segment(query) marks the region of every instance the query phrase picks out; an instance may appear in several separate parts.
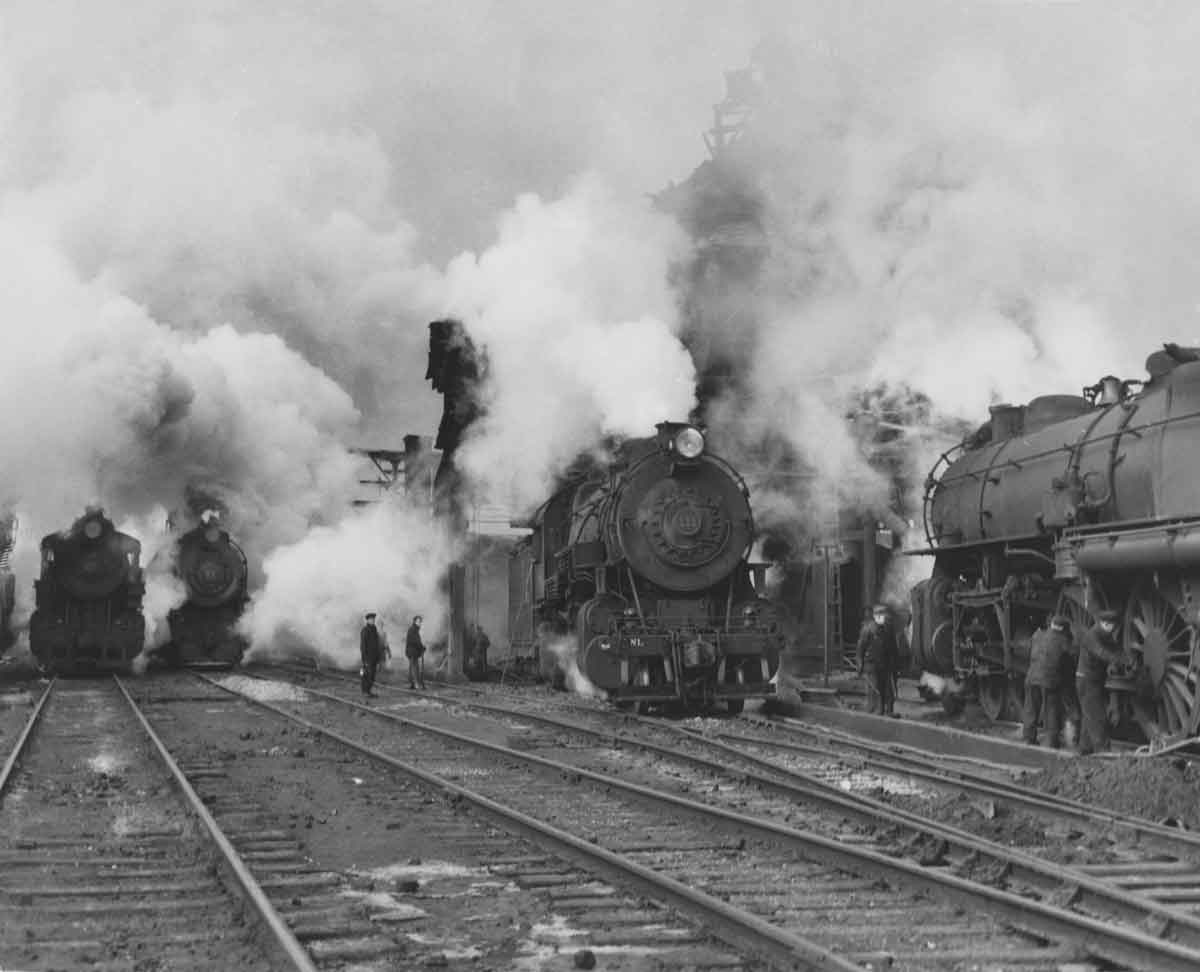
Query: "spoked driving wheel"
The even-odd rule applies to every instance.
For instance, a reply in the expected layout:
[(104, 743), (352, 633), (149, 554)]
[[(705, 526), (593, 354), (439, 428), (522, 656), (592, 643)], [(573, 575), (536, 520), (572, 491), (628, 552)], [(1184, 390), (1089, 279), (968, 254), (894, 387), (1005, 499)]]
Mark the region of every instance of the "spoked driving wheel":
[(1059, 599), (1057, 613), (1070, 620), (1073, 637), (1077, 644), (1083, 633), (1095, 624), (1099, 613), (1109, 607), (1108, 601), (1101, 590), (1094, 588), (1094, 595), (1089, 603), (1085, 605), (1085, 596), (1082, 587), (1072, 586), (1063, 590)]
[(1164, 734), (1171, 735), (1194, 732), (1200, 715), (1196, 669), (1193, 665), (1196, 635), (1195, 629), (1187, 623), (1171, 601), (1149, 581), (1142, 581), (1135, 587), (1127, 606), (1124, 628), (1124, 642), (1141, 664), (1141, 671), (1148, 675), (1149, 687), (1153, 694), (1158, 728)]

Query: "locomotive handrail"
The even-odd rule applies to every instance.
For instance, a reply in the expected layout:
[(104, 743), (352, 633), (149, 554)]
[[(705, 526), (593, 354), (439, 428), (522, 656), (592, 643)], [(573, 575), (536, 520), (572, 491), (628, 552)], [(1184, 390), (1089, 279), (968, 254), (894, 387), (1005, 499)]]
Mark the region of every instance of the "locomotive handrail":
[[(1082, 439), (1073, 444), (1067, 443), (1040, 452), (1021, 455), (1021, 461), (1025, 462), (1050, 456), (1063, 451), (1070, 452), (1083, 446), (1129, 435), (1137, 437), (1144, 431), (1175, 422), (1200, 417), (1200, 410), (1195, 411), (1147, 422), (1137, 426), (1131, 426), (1091, 438)], [(938, 479), (937, 484), (953, 483), (965, 479), (977, 478), (981, 473), (976, 471), (957, 474), (953, 477)], [(953, 449), (943, 454), (930, 472), (926, 485), (928, 490), (929, 483), (941, 462)], [(1002, 468), (1012, 460), (989, 468), (988, 470)], [(960, 443), (955, 449), (963, 449), (964, 445)]]
[(930, 525), (930, 509), (934, 492), (938, 486), (942, 484), (942, 479), (936, 477), (936, 473), (943, 463), (948, 467), (952, 461), (950, 457), (956, 453), (965, 451), (965, 441), (959, 443), (942, 452), (926, 477), (923, 500), (923, 525), (928, 544), (932, 547), (934, 546), (934, 538)]
[(1062, 538), (1068, 541), (1108, 533), (1125, 531), (1136, 528), (1180, 528), (1200, 524), (1200, 515), (1190, 517), (1165, 517), (1132, 519), (1090, 524), (1082, 524), (1066, 528), (1062, 532)]

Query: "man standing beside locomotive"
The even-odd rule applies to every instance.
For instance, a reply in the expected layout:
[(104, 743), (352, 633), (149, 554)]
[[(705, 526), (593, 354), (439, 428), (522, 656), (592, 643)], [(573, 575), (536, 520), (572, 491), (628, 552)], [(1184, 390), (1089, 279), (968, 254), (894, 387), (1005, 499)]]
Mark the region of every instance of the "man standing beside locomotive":
[(895, 691), (895, 677), (900, 655), (899, 638), (889, 616), (889, 610), (886, 605), (878, 604), (873, 608), (871, 623), (864, 625), (857, 644), (857, 673), (861, 676), (868, 671), (868, 711), (894, 717)]
[(405, 653), (409, 664), (409, 688), (425, 690), (422, 661), (425, 650), (420, 633), (420, 628), (423, 622), (422, 615), (416, 615), (413, 619), (406, 633)]
[(1123, 653), (1118, 643), (1116, 629), (1119, 613), (1113, 610), (1104, 610), (1099, 613), (1097, 623), (1085, 632), (1080, 642), (1076, 682), (1081, 712), (1081, 725), (1078, 746), (1079, 755), (1085, 755), (1109, 749), (1109, 738), (1105, 686), (1109, 666), (1123, 659)]
[(1064, 707), (1063, 690), (1064, 678), (1069, 679), (1071, 675), (1066, 663), (1074, 660), (1069, 620), (1061, 615), (1054, 615), (1048, 629), (1035, 632), (1032, 639), (1030, 662), (1025, 682), (1025, 704), (1023, 716), (1023, 740), (1035, 746), (1038, 740), (1037, 729), (1040, 717), (1050, 748), (1057, 749), (1061, 747)]

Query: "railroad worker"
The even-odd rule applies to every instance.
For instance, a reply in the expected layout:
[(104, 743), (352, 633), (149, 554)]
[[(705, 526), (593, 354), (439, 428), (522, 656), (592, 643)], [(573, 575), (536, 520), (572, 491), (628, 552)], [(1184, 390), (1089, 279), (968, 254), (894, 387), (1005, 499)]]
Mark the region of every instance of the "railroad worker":
[(1063, 691), (1066, 679), (1070, 677), (1065, 670), (1064, 660), (1074, 661), (1069, 619), (1057, 614), (1050, 619), (1049, 629), (1040, 629), (1033, 634), (1030, 661), (1025, 681), (1025, 704), (1023, 716), (1023, 740), (1035, 746), (1038, 741), (1038, 725), (1040, 720), (1050, 748), (1057, 749), (1061, 747), (1064, 709)]
[(364, 624), (360, 632), (361, 688), (363, 696), (374, 696), (373, 686), (380, 661), (382, 657), (382, 645), (380, 633), (376, 626), (376, 612), (368, 612), (365, 616)]
[(409, 688), (425, 690), (425, 685), (423, 675), (423, 657), (425, 653), (425, 647), (421, 638), (420, 631), (423, 620), (422, 615), (415, 615), (406, 633), (405, 652), (409, 667)]
[(900, 642), (887, 605), (878, 604), (873, 607), (871, 623), (862, 627), (857, 646), (857, 672), (861, 677), (866, 671), (868, 678), (868, 711), (894, 717), (895, 691), (895, 676), (900, 654)]
[(490, 640), (477, 621), (472, 623), (466, 627), (464, 634), (464, 670), (467, 675), (481, 678), (486, 674), (487, 666), (487, 653), (490, 646)]
[(1085, 632), (1080, 641), (1076, 680), (1076, 686), (1081, 712), (1081, 723), (1078, 744), (1078, 755), (1087, 755), (1110, 748), (1106, 706), (1105, 684), (1109, 666), (1123, 658), (1116, 631), (1119, 613), (1110, 609), (1099, 612), (1097, 623)]

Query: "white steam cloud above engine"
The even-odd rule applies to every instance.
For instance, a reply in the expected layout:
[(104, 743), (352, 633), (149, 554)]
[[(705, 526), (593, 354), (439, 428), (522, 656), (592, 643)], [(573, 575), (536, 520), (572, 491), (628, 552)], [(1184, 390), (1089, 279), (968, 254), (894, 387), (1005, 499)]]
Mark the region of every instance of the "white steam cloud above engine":
[[(363, 608), (432, 617), (430, 584), (451, 547), (402, 509), (349, 513), (356, 473), (344, 446), (363, 442), (395, 448), (405, 432), (431, 433), (441, 405), (423, 380), (428, 320), (456, 312), (492, 357), (488, 419), (463, 456), (483, 498), (531, 504), (570, 458), (605, 434), (640, 434), (691, 406), (693, 368), (681, 340), (704, 362), (705, 347), (744, 347), (750, 376), (715, 436), (728, 450), (769, 430), (791, 438), (842, 494), (877, 495), (840, 430), (845, 402), (866, 382), (905, 383), (929, 396), (938, 414), (983, 421), (989, 402), (1075, 389), (1109, 371), (1133, 377), (1158, 339), (1195, 340), (1200, 229), (1200, 177), (1195, 176), (1198, 13), (1185, 5), (1130, 9), (1058, 4), (734, 3), (698, 12), (691, 2), (398, 4), (155, 2), (7, 4), (0, 41), (0, 320), (5, 340), (0, 363), (0, 498), (19, 512), (18, 591), (30, 598), (39, 536), (64, 527), (94, 501), (139, 530), (181, 504), (188, 486), (217, 493), (257, 575), (252, 627), (259, 642), (301, 640), (346, 655)], [(742, 65), (761, 36), (770, 87), (753, 123), (772, 259), (761, 285), (743, 297), (755, 313), (722, 319), (712, 335), (687, 333), (667, 272), (688, 244), (643, 197), (693, 169), (724, 69)], [(299, 567), (302, 550), (328, 559), (328, 573)], [(341, 569), (344, 598), (321, 593)]]

